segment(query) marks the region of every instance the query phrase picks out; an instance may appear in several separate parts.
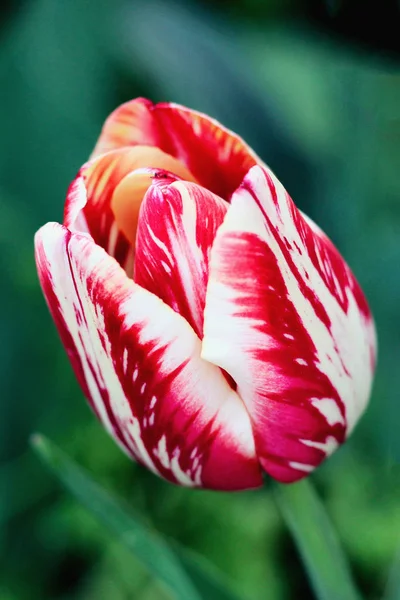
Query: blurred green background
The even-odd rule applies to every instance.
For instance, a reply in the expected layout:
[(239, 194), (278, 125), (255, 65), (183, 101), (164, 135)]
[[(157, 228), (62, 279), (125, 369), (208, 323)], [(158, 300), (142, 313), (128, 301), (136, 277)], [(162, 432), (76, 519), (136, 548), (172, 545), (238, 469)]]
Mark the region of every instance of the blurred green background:
[(33, 234), (46, 220), (61, 220), (66, 187), (92, 149), (104, 118), (117, 104), (141, 94), (156, 100), (172, 100), (208, 113), (242, 135), (279, 176), (297, 203), (331, 236), (349, 262), (365, 290), (376, 317), (380, 343), (379, 366), (371, 404), (350, 442), (325, 463), (313, 478), (349, 556), (355, 578), (368, 599), (378, 598), (385, 586), (389, 565), (400, 544), (400, 74), (392, 40), (377, 25), (374, 39), (345, 27), (340, 19), (345, 2), (315, 2), (303, 7), (293, 0), (237, 0), (230, 2), (95, 0), (29, 0), (2, 5), (0, 32), (0, 129), (1, 275), (0, 520), (0, 600), (124, 600), (155, 600), (167, 598), (126, 550), (60, 487), (28, 448), (29, 435), (41, 430), (95, 475), (104, 485), (126, 499), (158, 529), (208, 557), (230, 577), (238, 591), (253, 600), (314, 598), (297, 554), (268, 490), (227, 494), (181, 489), (163, 482), (128, 460), (115, 446), (91, 414), (76, 383), (39, 289), (33, 258)]

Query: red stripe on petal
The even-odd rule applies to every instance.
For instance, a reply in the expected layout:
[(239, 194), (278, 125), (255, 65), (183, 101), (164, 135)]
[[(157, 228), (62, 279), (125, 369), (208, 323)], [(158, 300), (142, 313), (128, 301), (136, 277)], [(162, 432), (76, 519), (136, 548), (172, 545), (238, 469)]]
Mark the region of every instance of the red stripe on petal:
[(175, 104), (163, 103), (154, 105), (149, 101), (140, 98), (124, 104), (114, 111), (106, 121), (92, 156), (123, 146), (146, 144), (156, 146), (165, 152), (182, 161), (191, 172), (199, 183), (224, 199), (229, 199), (232, 193), (239, 185), (250, 168), (256, 164), (262, 164), (260, 160), (248, 145), (238, 136), (207, 115)]
[(175, 483), (221, 489), (239, 489), (261, 485), (260, 467), (255, 454), (254, 442), (249, 417), (241, 399), (229, 387), (219, 369), (200, 358), (201, 343), (186, 321), (159, 299), (130, 280), (120, 266), (87, 236), (75, 234), (56, 224), (49, 224), (39, 231), (36, 238), (37, 263), (43, 290), (83, 389), (101, 421), (126, 452), (156, 473)]
[(375, 339), (372, 319), (364, 297), (349, 268), (327, 237), (299, 213), (284, 189), (271, 172), (255, 166), (234, 196), (224, 222), (218, 231), (211, 254), (209, 286), (207, 291), (202, 356), (227, 370), (234, 379), (251, 415), (261, 464), (270, 475), (282, 481), (296, 481), (311, 471), (342, 442), (354, 426), (367, 404), (372, 379), (371, 354), (375, 354)]
[(162, 143), (165, 144), (165, 151), (183, 161), (200, 184), (209, 189), (222, 198), (229, 199), (232, 193), (240, 184), (250, 168), (261, 161), (246, 143), (238, 136), (224, 127), (217, 121), (203, 114), (178, 105), (170, 104), (158, 104), (154, 110), (159, 127), (163, 133)]
[(67, 196), (64, 213), (64, 224), (73, 231), (88, 230), (95, 241), (99, 245), (118, 261), (128, 274), (132, 273), (134, 252), (131, 244), (119, 229), (111, 204), (114, 192), (118, 185), (124, 178), (136, 168), (137, 160), (136, 152), (126, 147), (103, 155), (85, 164), (80, 170), (75, 181), (71, 184)]
[(223, 200), (198, 185), (184, 182), (176, 182), (170, 185), (153, 185), (149, 189), (141, 206), (137, 236), (134, 279), (139, 284), (156, 295), (187, 320), (201, 339), (203, 332), (203, 316), (208, 275), (208, 266), (210, 250), (217, 230), (223, 220), (229, 205)]

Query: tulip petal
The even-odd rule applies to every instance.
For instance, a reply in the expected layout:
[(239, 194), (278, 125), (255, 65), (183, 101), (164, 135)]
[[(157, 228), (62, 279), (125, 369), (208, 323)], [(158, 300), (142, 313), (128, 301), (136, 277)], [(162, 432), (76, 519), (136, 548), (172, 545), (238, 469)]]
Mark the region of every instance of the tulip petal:
[(210, 276), (206, 299), (202, 357), (223, 368), (233, 377), (252, 418), (257, 450), (263, 468), (273, 477), (284, 482), (292, 482), (308, 474), (347, 437), (364, 409), (368, 399), (375, 360), (375, 336), (373, 322), (365, 299), (351, 271), (328, 238), (307, 218), (298, 211), (283, 187), (270, 171), (254, 166), (234, 196), (225, 219), (216, 236), (210, 259)]
[(121, 267), (86, 235), (71, 232), (61, 225), (49, 223), (39, 230), (35, 240), (37, 265), (42, 288), (76, 373), (86, 395), (94, 410), (107, 429), (125, 451), (154, 472), (173, 482), (190, 486), (202, 486), (220, 489), (240, 489), (260, 486), (262, 482), (249, 416), (240, 398), (229, 386), (219, 368), (200, 359), (201, 342), (187, 322), (158, 298), (129, 279)]
[(140, 98), (124, 104), (115, 110), (106, 121), (92, 156), (96, 156), (110, 150), (124, 146), (146, 145), (157, 146), (163, 151), (182, 161), (200, 184), (224, 199), (228, 200), (233, 192), (239, 185), (250, 168), (261, 161), (248, 145), (238, 136), (207, 115), (176, 104), (166, 103), (154, 104), (148, 100)]
[(134, 276), (136, 282), (156, 295), (188, 321), (201, 340), (203, 333), (203, 317), (208, 276), (208, 266), (210, 250), (218, 228), (222, 223), (229, 204), (199, 185), (185, 182), (176, 182), (169, 185), (163, 185), (155, 180), (155, 184), (150, 187), (141, 206), (137, 237)]
[(64, 212), (64, 225), (72, 231), (81, 232), (88, 231), (97, 244), (106, 250), (109, 255), (115, 258), (128, 274), (132, 274), (134, 251), (130, 242), (120, 230), (111, 206), (114, 191), (124, 178), (136, 168), (136, 153), (131, 152), (129, 148), (122, 148), (108, 153), (88, 162), (82, 166), (77, 176), (70, 186), (67, 195)]

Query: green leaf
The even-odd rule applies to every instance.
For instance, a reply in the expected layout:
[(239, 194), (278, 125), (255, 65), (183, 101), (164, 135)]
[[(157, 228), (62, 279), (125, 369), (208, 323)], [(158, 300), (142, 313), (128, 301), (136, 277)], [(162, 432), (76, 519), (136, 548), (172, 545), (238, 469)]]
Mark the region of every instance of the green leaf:
[(309, 480), (304, 480), (296, 484), (290, 485), (274, 485), (274, 491), (277, 504), (294, 539), (306, 568), (316, 595), (319, 600), (359, 600), (360, 596), (354, 585), (346, 559), (341, 548), (335, 531), (321, 502), (315, 492)]
[(49, 441), (41, 436), (34, 436), (32, 442), (34, 448), (42, 459), (54, 472), (70, 492), (104, 524), (108, 526), (142, 563), (156, 579), (166, 587), (172, 593), (172, 597), (181, 600), (200, 600), (200, 596), (179, 562), (174, 553), (160, 536), (144, 524), (103, 489), (61, 451)]
[(149, 527), (132, 509), (113, 497), (96, 483), (82, 468), (78, 466), (50, 441), (39, 435), (32, 437), (32, 446), (42, 460), (56, 475), (63, 484), (73, 495), (120, 539), (143, 565), (148, 569), (149, 573), (172, 592), (172, 597), (184, 600), (198, 600), (205, 598), (212, 600), (240, 600), (222, 574), (204, 558), (172, 541), (167, 541)]

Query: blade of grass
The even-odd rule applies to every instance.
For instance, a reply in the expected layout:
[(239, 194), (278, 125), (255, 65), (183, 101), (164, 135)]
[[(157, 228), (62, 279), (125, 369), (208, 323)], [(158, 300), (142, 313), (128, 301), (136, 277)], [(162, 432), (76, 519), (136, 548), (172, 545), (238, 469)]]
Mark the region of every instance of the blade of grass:
[(96, 483), (58, 448), (48, 440), (41, 436), (35, 435), (32, 440), (32, 444), (36, 452), (44, 462), (56, 475), (70, 492), (120, 539), (132, 552), (139, 561), (147, 568), (151, 575), (167, 588), (174, 598), (178, 600), (200, 600), (201, 597), (185, 572), (174, 553), (160, 536), (138, 520), (135, 516)]
[(309, 480), (304, 480), (296, 484), (290, 485), (274, 485), (274, 493), (278, 507), (293, 537), (305, 566), (317, 598), (321, 600), (360, 600), (360, 596), (355, 587), (346, 558), (342, 550), (336, 533), (321, 502)]
[(94, 481), (87, 473), (51, 442), (39, 434), (32, 437), (32, 446), (43, 462), (49, 467), (68, 490), (124, 543), (148, 570), (150, 574), (166, 587), (177, 600), (199, 600), (203, 598), (210, 600), (240, 600), (222, 574), (204, 558), (178, 544), (174, 541), (165, 539), (147, 525), (132, 509), (115, 498)]

